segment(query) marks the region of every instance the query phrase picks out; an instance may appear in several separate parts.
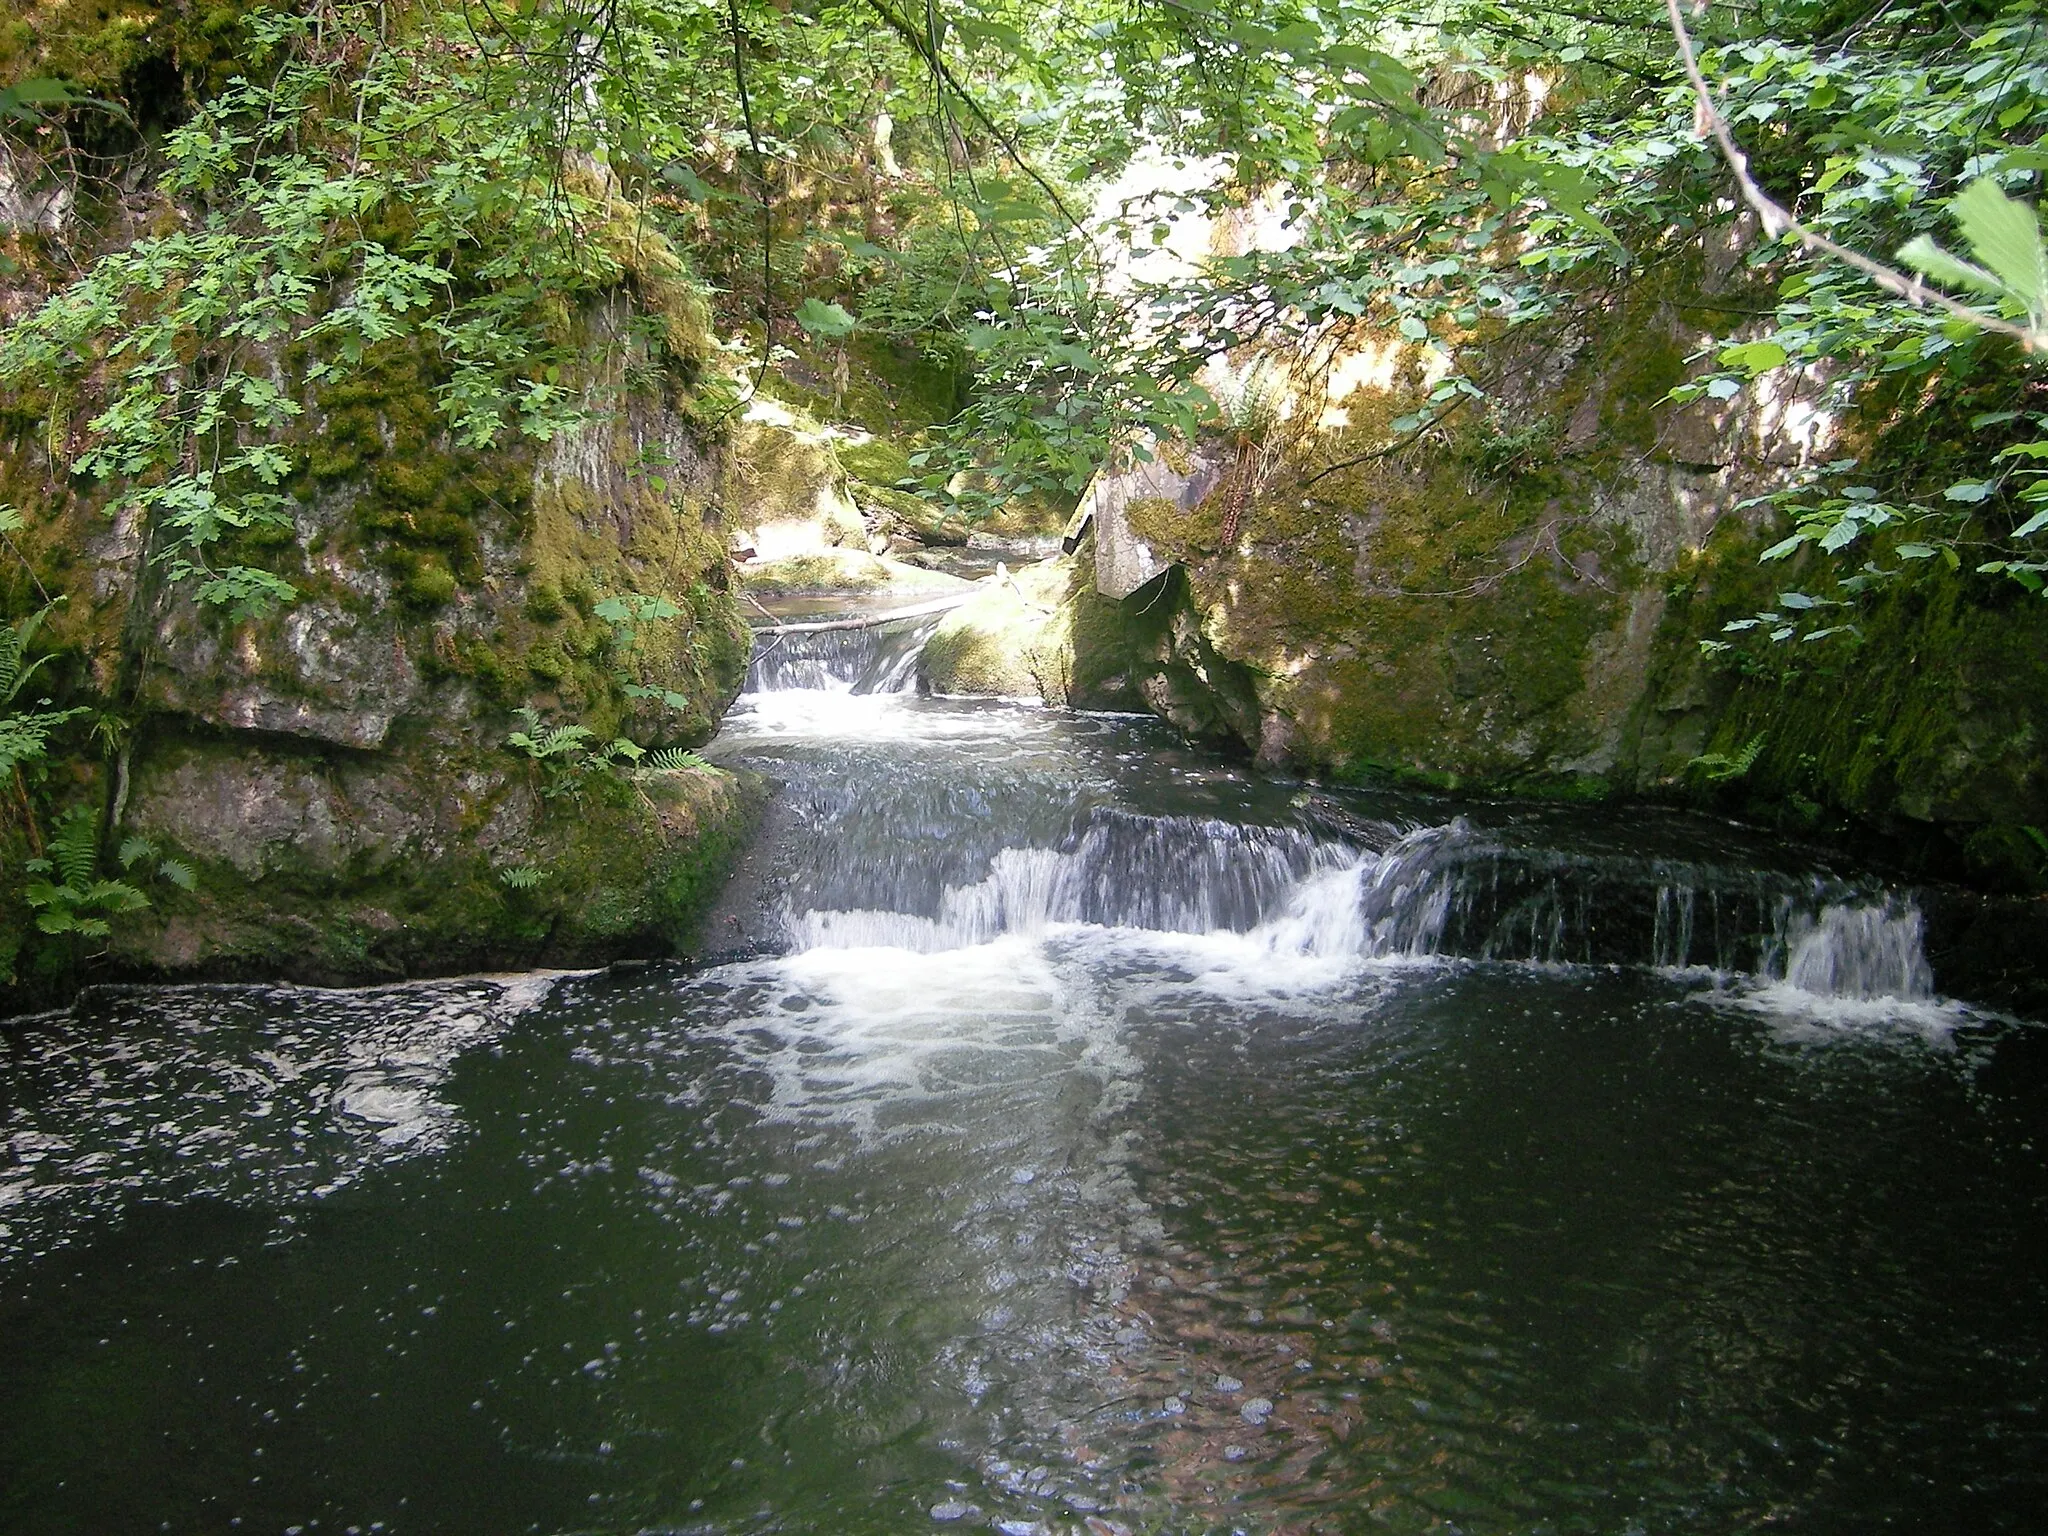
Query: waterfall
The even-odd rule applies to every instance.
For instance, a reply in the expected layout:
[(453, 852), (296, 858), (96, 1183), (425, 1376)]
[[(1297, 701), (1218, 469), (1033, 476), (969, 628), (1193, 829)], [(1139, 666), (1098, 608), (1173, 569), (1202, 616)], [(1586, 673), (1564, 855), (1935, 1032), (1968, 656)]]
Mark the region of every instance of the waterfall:
[(743, 691), (750, 693), (813, 691), (844, 694), (889, 694), (915, 691), (917, 656), (942, 616), (928, 615), (860, 628), (822, 631), (806, 634), (779, 634), (757, 637)]
[(1829, 904), (1816, 915), (1794, 912), (1787, 925), (1784, 980), (1794, 988), (1813, 995), (1856, 1000), (1924, 1000), (1933, 996), (1933, 978), (1924, 950), (1922, 913), (1912, 902), (1893, 899), (1853, 906)]
[(875, 904), (854, 908), (790, 911), (785, 918), (788, 939), (798, 949), (882, 946), (929, 951), (976, 945), (1007, 934), (1033, 934), (1060, 922), (1189, 934), (1250, 930), (1306, 879), (1350, 865), (1355, 857), (1298, 829), (1259, 827), (1191, 817), (1156, 817), (1100, 808), (1085, 818), (1058, 848), (1004, 848), (993, 857), (984, 880), (943, 887), (932, 906), (915, 859), (899, 866), (876, 860), (866, 865), (863, 898)]
[(1004, 847), (987, 860), (983, 877), (934, 887), (917, 855), (862, 860), (857, 905), (792, 907), (784, 915), (785, 938), (796, 949), (888, 947), (924, 952), (961, 948), (1070, 923), (1188, 935), (1231, 933), (1246, 936), (1271, 956), (1363, 960), (1453, 958), (1543, 964), (1570, 963), (1678, 968), (1703, 964), (1725, 974), (1752, 974), (1822, 998), (1923, 1000), (1934, 992), (1918, 909), (1908, 899), (1794, 878), (1502, 847), (1462, 821), (1390, 833), (1386, 847), (1363, 850), (1298, 829), (1097, 809), (1055, 847)]
[(1934, 995), (1919, 911), (1907, 898), (1821, 876), (1774, 872), (1749, 863), (1648, 856), (1629, 844), (1559, 840), (1534, 819), (1483, 829), (1464, 817), (1423, 826), (1304, 811), (1266, 812), (1267, 821), (1194, 814), (1155, 814), (1075, 793), (1078, 780), (1034, 785), (1013, 719), (1000, 751), (955, 756), (989, 718), (914, 699), (917, 655), (941, 619), (927, 614), (871, 626), (761, 636), (747, 674), (753, 719), (778, 732), (808, 721), (826, 731), (796, 730), (790, 740), (836, 739), (869, 719), (889, 722), (882, 737), (914, 753), (880, 776), (808, 776), (809, 813), (833, 829), (790, 873), (777, 902), (766, 907), (764, 941), (802, 951), (845, 949), (959, 950), (1068, 925), (1191, 936), (1233, 935), (1269, 957), (1369, 962), (1437, 959), (1691, 969), (1758, 978), (1815, 998), (1920, 1000)]

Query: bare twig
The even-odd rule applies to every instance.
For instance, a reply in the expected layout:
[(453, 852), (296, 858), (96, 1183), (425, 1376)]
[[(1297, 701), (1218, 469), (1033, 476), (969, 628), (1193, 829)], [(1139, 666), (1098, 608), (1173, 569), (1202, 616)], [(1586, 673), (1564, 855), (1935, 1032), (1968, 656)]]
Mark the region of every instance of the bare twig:
[(1299, 482), (1296, 489), (1303, 489), (1321, 479), (1344, 469), (1390, 457), (1413, 445), (1429, 432), (1439, 426), (1464, 406), (1470, 397), (1461, 393), (1443, 409), (1421, 422), (1407, 434), (1370, 452), (1342, 460), (1321, 469)]
[(1740, 150), (1697, 62), (1693, 42), (1683, 20), (1679, 0), (1666, 0), (1667, 13), (1685, 70), (1710, 129), (1733, 173), (1743, 198), (1759, 216), (1766, 234), (1774, 238), (1789, 233), (1808, 249), (1826, 254), (1866, 274), (1879, 286), (1917, 307), (1930, 303), (1977, 327), (2016, 338), (2029, 352), (2039, 348), (2043, 339), (2031, 330), (1958, 301), (1908, 275), (1831, 240), (1808, 227), (1762, 190), (1750, 173), (1746, 155)]

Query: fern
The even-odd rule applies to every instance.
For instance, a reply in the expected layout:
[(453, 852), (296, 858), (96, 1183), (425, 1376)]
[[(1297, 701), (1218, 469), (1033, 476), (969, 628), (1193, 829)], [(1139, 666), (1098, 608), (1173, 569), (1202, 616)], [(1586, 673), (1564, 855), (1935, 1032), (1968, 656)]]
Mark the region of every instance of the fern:
[[(98, 878), (99, 855), (98, 814), (89, 806), (77, 806), (62, 816), (49, 839), (47, 857), (28, 861), (28, 872), (44, 877), (30, 881), (22, 895), (35, 914), (36, 927), (44, 934), (106, 939), (112, 932), (110, 919), (152, 906), (149, 896), (125, 880)], [(123, 841), (120, 854), (124, 869), (155, 856), (155, 848), (148, 838), (132, 837)], [(196, 874), (186, 865), (164, 859), (159, 871), (179, 884), (196, 883)]]
[(0, 704), (11, 704), (38, 670), (53, 658), (49, 654), (29, 662), (27, 655), (36, 634), (55, 606), (53, 602), (36, 613), (12, 625), (0, 627)]
[(1684, 770), (1700, 782), (1717, 784), (1737, 781), (1746, 776), (1758, 758), (1767, 738), (1767, 733), (1759, 733), (1734, 754), (1708, 753), (1689, 759)]
[(547, 877), (547, 872), (536, 867), (522, 864), (499, 870), (499, 878), (508, 888), (518, 891), (530, 891), (541, 885)]
[(661, 776), (701, 770), (716, 771), (708, 761), (696, 752), (668, 747), (649, 754), (641, 766), (638, 776)]
[(154, 876), (188, 891), (196, 890), (198, 882), (197, 870), (187, 862), (169, 857), (160, 858), (157, 844), (147, 836), (131, 835), (123, 840), (119, 847), (117, 857), (123, 871), (129, 871), (151, 860), (157, 860)]
[(98, 818), (91, 809), (79, 805), (67, 813), (57, 824), (49, 840), (48, 853), (50, 862), (66, 886), (84, 889), (96, 878), (99, 854)]
[(522, 722), (522, 729), (512, 732), (507, 739), (507, 745), (537, 762), (546, 762), (578, 755), (585, 751), (594, 734), (590, 729), (578, 724), (559, 726), (547, 725), (532, 707), (522, 707), (515, 712)]

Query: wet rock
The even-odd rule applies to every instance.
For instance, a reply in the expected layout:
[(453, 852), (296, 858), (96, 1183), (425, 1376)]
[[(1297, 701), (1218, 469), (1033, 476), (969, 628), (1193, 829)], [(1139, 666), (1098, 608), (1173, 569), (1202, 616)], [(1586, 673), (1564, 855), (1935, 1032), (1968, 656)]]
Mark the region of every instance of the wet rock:
[(1217, 1376), (1215, 1380), (1215, 1389), (1220, 1392), (1227, 1393), (1234, 1393), (1240, 1391), (1243, 1385), (1242, 1380), (1226, 1374)]
[(1225, 1460), (1229, 1462), (1238, 1462), (1247, 1458), (1250, 1453), (1247, 1447), (1233, 1443), (1225, 1446), (1222, 1453)]
[(979, 1513), (976, 1506), (954, 1499), (949, 1499), (931, 1506), (929, 1513), (932, 1519), (937, 1522), (946, 1523), (958, 1522)]
[(1246, 1423), (1255, 1427), (1263, 1427), (1272, 1414), (1274, 1406), (1270, 1399), (1254, 1397), (1245, 1402), (1240, 1409), (1240, 1418)]

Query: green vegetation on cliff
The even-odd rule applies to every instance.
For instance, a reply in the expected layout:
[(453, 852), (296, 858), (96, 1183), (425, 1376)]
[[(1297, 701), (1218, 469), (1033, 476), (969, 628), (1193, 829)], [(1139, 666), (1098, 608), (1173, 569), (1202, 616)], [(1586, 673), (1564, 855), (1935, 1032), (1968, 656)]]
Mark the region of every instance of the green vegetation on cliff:
[[(1942, 824), (1986, 878), (2037, 883), (2048, 809), (2032, 680), (2043, 674), (2048, 405), (2027, 339), (2048, 318), (2048, 269), (2036, 214), (2048, 80), (2032, 8), (1768, 3), (1693, 16), (1697, 84), (1665, 5), (1092, 0), (1052, 10), (1008, 0), (903, 8), (888, 0), (609, 0), (598, 6), (31, 4), (0, 24), (0, 602), (10, 623), (47, 610), (46, 644), (9, 804), (8, 932), (26, 932), (22, 874), (47, 824), (96, 806), (107, 880), (121, 833), (164, 815), (162, 764), (207, 743), (261, 778), (277, 753), (339, 785), (370, 753), (407, 811), (394, 843), (474, 866), (472, 810), (519, 780), (504, 745), (516, 709), (641, 750), (703, 741), (738, 683), (748, 641), (732, 595), (731, 540), (783, 517), (832, 525), (784, 579), (871, 565), (869, 549), (1040, 527), (1150, 458), (1211, 476), (1178, 500), (1126, 499), (1107, 520), (1170, 568), (1141, 602), (1094, 593), (1088, 548), (941, 632), (932, 681), (1137, 705), (1295, 768), (1553, 792), (1705, 792), (1797, 823)], [(1827, 244), (1925, 275), (1943, 303), (1842, 262)], [(334, 789), (275, 849), (302, 847), (361, 787)], [(415, 781), (474, 776), (456, 816)]]

